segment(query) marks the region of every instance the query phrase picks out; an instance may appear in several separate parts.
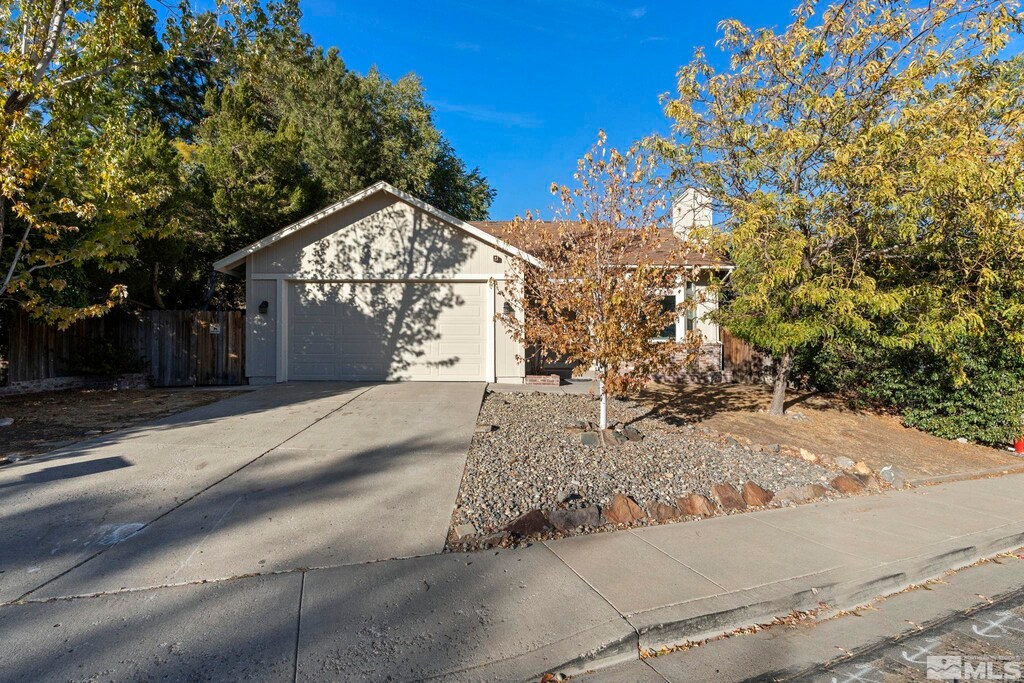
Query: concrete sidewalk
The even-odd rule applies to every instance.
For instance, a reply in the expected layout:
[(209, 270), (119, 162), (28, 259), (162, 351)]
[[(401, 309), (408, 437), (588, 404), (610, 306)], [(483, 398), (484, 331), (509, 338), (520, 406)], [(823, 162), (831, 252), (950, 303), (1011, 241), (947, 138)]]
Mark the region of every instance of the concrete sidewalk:
[(1024, 545), (1024, 474), (719, 518), (559, 540), (519, 550), (442, 555), (243, 577), (216, 582), (11, 604), (0, 607), (0, 676), (5, 680), (83, 678), (102, 673), (103, 679), (128, 680), (173, 673), (173, 677), (306, 681), (535, 680), (546, 671), (578, 672), (638, 659), (640, 649), (706, 637), (825, 603), (830, 610), (848, 608), (990, 555)]

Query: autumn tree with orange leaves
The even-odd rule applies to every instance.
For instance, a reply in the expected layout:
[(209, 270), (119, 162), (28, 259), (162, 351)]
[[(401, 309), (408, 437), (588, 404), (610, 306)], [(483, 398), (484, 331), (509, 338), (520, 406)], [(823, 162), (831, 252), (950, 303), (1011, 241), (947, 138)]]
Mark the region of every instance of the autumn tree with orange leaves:
[[(533, 212), (514, 220), (508, 237), (541, 260), (538, 267), (517, 259), (511, 264), (503, 292), (514, 308), (500, 316), (516, 341), (572, 363), (576, 374), (593, 371), (599, 386), (601, 430), (608, 427), (608, 395), (628, 392), (644, 385), (656, 374), (669, 372), (695, 359), (701, 342), (695, 334), (681, 342), (658, 339), (662, 330), (676, 322), (679, 311), (664, 309), (664, 297), (685, 285), (684, 254), (687, 246), (674, 239), (668, 227), (663, 185), (652, 157), (636, 149), (623, 152), (607, 147), (603, 131), (594, 147), (579, 162), (572, 186), (552, 184), (551, 191), (561, 201), (552, 221), (541, 221)], [(650, 255), (657, 249), (661, 255), (655, 260)]]

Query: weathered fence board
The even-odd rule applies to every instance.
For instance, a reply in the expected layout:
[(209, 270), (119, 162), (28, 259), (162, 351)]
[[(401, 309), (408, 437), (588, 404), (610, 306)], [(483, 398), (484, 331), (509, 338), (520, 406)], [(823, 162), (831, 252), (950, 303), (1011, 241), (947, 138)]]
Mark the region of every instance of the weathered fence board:
[(764, 381), (766, 372), (770, 372), (771, 366), (770, 359), (755, 349), (747, 342), (735, 337), (724, 328), (721, 334), (724, 369), (729, 373), (733, 381), (750, 382), (759, 383)]
[(82, 373), (76, 364), (100, 343), (136, 355), (155, 386), (227, 385), (244, 383), (244, 338), (245, 316), (243, 311), (148, 311), (140, 313), (116, 312), (100, 318), (81, 320), (64, 330), (32, 320), (25, 313), (18, 311), (8, 316), (8, 382), (14, 382), (46, 379)]

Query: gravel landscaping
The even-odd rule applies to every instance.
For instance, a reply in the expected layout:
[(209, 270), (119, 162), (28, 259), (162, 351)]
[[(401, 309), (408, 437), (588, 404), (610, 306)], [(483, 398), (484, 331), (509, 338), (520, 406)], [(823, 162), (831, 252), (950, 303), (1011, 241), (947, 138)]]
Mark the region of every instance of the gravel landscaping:
[[(612, 400), (609, 420), (636, 428), (643, 440), (593, 447), (582, 443), (580, 425), (596, 419), (597, 403), (588, 396), (533, 393), (487, 393), (478, 420), (481, 425), (494, 425), (494, 430), (481, 429), (473, 440), (453, 519), (450, 547), (506, 543), (506, 536), (494, 536), (519, 517), (537, 510), (591, 509), (599, 505), (605, 515), (600, 524), (570, 531), (579, 534), (607, 527), (607, 513), (618, 493), (632, 498), (649, 517), (629, 523), (649, 523), (657, 516), (653, 511), (659, 503), (673, 507), (685, 494), (698, 493), (716, 501), (712, 488), (726, 482), (741, 490), (747, 481), (771, 491), (790, 490), (795, 487), (827, 487), (841, 471), (808, 461), (776, 445), (743, 444), (732, 437), (687, 424), (676, 426), (646, 414), (644, 406), (629, 400)], [(530, 518), (519, 536), (560, 535), (552, 528), (544, 529), (543, 517)], [(834, 489), (817, 489), (819, 495), (839, 495)], [(728, 505), (719, 504), (718, 514)]]

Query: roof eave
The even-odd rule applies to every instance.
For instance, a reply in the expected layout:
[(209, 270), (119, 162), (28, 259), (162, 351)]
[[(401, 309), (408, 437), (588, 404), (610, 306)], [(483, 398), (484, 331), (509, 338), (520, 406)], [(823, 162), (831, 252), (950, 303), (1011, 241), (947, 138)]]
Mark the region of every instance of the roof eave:
[(384, 191), (413, 206), (417, 207), (489, 244), (497, 249), (534, 265), (539, 265), (540, 261), (530, 254), (480, 229), (394, 187), (384, 181), (380, 181), (340, 201), (283, 228), (270, 235), (215, 262), (212, 267), (218, 272), (236, 274), (239, 268), (250, 255), (292, 234), (380, 191)]

